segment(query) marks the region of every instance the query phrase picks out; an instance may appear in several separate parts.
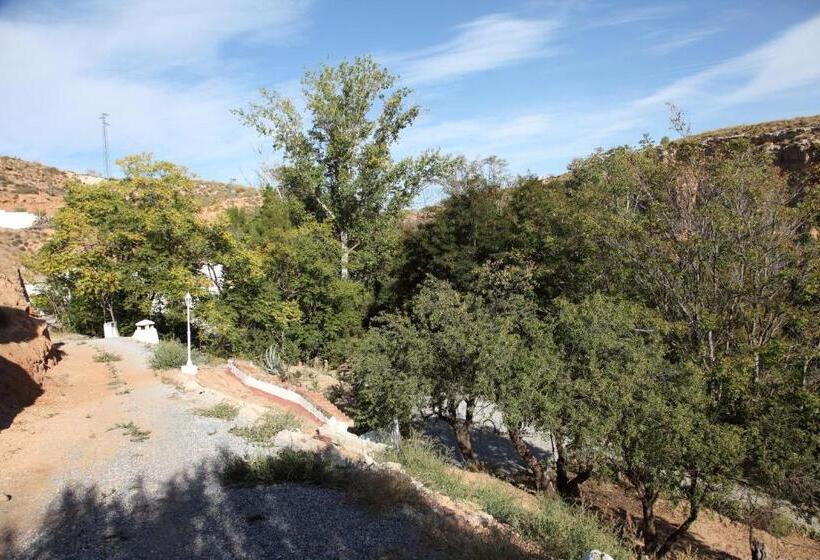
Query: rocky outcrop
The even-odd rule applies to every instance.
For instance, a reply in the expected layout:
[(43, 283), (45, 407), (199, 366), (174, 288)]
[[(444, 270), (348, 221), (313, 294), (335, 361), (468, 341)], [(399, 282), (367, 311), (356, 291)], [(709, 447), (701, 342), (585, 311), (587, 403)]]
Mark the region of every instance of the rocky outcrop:
[(691, 138), (702, 143), (708, 152), (732, 140), (745, 139), (754, 145), (762, 148), (773, 155), (775, 164), (797, 181), (801, 180), (803, 175), (820, 165), (820, 116), (800, 117), (795, 119), (722, 129), (697, 135)]
[(0, 274), (0, 430), (9, 426), (14, 418), (21, 410), (30, 405), (43, 393), (42, 386), (53, 355), (53, 350), (46, 321), (32, 316), (23, 288), (18, 280)]

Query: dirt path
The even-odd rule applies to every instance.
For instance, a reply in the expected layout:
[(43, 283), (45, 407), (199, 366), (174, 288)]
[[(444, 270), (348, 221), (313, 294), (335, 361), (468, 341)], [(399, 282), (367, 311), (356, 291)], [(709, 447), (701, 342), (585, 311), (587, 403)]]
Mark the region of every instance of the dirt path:
[[(156, 373), (146, 367), (147, 350), (129, 339), (67, 341), (62, 348), (66, 355), (52, 372), (43, 396), (17, 416), (12, 426), (0, 433), (0, 558), (356, 558), (394, 557), (399, 550), (404, 558), (437, 557), (426, 550), (419, 527), (401, 513), (373, 516), (348, 501), (342, 493), (328, 489), (285, 485), (252, 489), (224, 488), (217, 477), (227, 455), (259, 454), (262, 450), (229, 433), (231, 425), (250, 423), (266, 410), (266, 403), (231, 390), (222, 391), (177, 372)], [(194, 415), (193, 409), (214, 404), (228, 398), (242, 405), (238, 419), (231, 422)], [(117, 353), (123, 359), (107, 364), (93, 362), (99, 349)], [(116, 425), (131, 424), (139, 431), (134, 438)]]

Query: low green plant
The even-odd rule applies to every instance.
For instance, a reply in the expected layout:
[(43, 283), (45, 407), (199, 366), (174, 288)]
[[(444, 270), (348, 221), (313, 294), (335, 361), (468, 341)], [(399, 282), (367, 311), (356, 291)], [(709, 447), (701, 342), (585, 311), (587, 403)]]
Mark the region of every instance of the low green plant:
[(280, 451), (277, 455), (253, 457), (249, 458), (233, 457), (228, 460), (222, 471), (222, 478), (224, 483), (245, 486), (268, 485), (287, 482), (311, 484), (327, 486), (332, 484), (332, 467), (329, 461), (320, 454), (287, 448)]
[(129, 436), (131, 441), (136, 442), (142, 442), (146, 440), (150, 437), (151, 431), (142, 429), (132, 421), (125, 423), (118, 423), (113, 427), (108, 430), (109, 431), (121, 429), (125, 435)]
[(214, 418), (230, 421), (234, 420), (238, 415), (239, 411), (239, 407), (226, 401), (223, 401), (208, 408), (198, 408), (194, 411), (197, 415), (205, 417)]
[(99, 351), (93, 355), (93, 361), (99, 363), (108, 363), (112, 362), (121, 361), (121, 356), (115, 353), (106, 351)]
[(262, 445), (271, 445), (274, 437), (280, 432), (286, 430), (293, 430), (301, 428), (301, 423), (291, 412), (268, 412), (254, 424), (250, 426), (231, 428), (230, 433), (239, 436), (251, 443)]
[[(174, 369), (182, 366), (187, 363), (187, 346), (175, 340), (165, 340), (160, 342), (154, 347), (154, 352), (150, 359), (149, 364), (152, 369), (159, 370)], [(197, 350), (192, 348), (192, 361), (198, 364), (206, 362), (203, 355)]]
[(263, 369), (269, 374), (274, 375), (281, 375), (286, 367), (278, 348), (276, 345), (270, 345), (262, 358)]
[(619, 539), (611, 528), (607, 527), (593, 514), (579, 506), (568, 505), (557, 497), (546, 495), (539, 498), (537, 509), (525, 508), (511, 491), (508, 484), (498, 480), (491, 480), (475, 483), (467, 483), (443, 454), (440, 449), (428, 440), (418, 437), (411, 437), (404, 440), (400, 449), (390, 449), (383, 454), (385, 459), (401, 463), (410, 475), (418, 479), (432, 489), (456, 499), (465, 500), (476, 504), (500, 522), (508, 525), (524, 538), (537, 544), (548, 557), (565, 558), (581, 558), (585, 552), (595, 549), (605, 551), (616, 559), (635, 559), (634, 555), (626, 544)]

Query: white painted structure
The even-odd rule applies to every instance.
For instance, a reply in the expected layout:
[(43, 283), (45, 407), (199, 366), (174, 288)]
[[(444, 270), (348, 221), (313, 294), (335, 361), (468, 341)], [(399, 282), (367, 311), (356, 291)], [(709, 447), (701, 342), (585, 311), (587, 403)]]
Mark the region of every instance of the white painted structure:
[(104, 322), (104, 338), (116, 338), (120, 337), (117, 326), (115, 322)]
[(37, 220), (37, 215), (29, 212), (16, 212), (0, 210), (0, 228), (11, 229), (26, 229), (32, 227)]
[(132, 339), (151, 344), (158, 344), (159, 340), (158, 333), (154, 326), (155, 322), (145, 319), (136, 323), (136, 329), (132, 335)]

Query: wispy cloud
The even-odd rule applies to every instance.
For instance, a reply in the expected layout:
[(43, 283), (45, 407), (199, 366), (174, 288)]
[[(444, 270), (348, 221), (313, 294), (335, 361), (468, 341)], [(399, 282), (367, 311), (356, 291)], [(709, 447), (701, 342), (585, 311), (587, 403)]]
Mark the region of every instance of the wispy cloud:
[(111, 114), (113, 153), (118, 155), (143, 149), (207, 172), (227, 162), (253, 155), (253, 136), (239, 125), (228, 110), (244, 103), (252, 91), (226, 76), (234, 61), (226, 52), (227, 46), (250, 41), (279, 44), (293, 40), (306, 25), (309, 2), (298, 0), (186, 0), (170, 3), (153, 0), (139, 0), (126, 3), (86, 0), (65, 5), (46, 3), (6, 5), (0, 12), (0, 72), (4, 76), (0, 96), (0, 153), (24, 155), (67, 166), (74, 160), (85, 160), (99, 148), (97, 115), (104, 110)]
[(612, 27), (632, 24), (667, 18), (679, 11), (680, 8), (672, 5), (653, 5), (634, 8), (623, 9), (606, 15), (591, 18), (587, 22), (586, 27), (593, 28)]
[(414, 149), (425, 144), (438, 146), (444, 150), (475, 157), (496, 154), (509, 157), (514, 169), (521, 171), (528, 168), (542, 169), (590, 152), (597, 147), (638, 140), (644, 131), (653, 130), (662, 132), (666, 114), (665, 102), (671, 101), (681, 104), (693, 115), (725, 112), (730, 108), (751, 102), (762, 102), (781, 93), (820, 86), (820, 60), (814, 54), (820, 51), (820, 14), (744, 55), (729, 59), (712, 67), (675, 81), (645, 95), (605, 108), (590, 102), (561, 107), (531, 108), (518, 113), (451, 121), (423, 123), (408, 136), (408, 149)]
[(385, 62), (398, 69), (404, 81), (413, 84), (427, 83), (507, 66), (526, 60), (544, 56), (550, 53), (549, 45), (554, 31), (558, 28), (558, 21), (550, 19), (524, 19), (505, 14), (495, 14), (471, 21), (456, 28), (454, 38), (441, 44), (412, 52), (384, 56)]
[(708, 37), (720, 32), (720, 28), (713, 27), (709, 28), (701, 29), (678, 35), (655, 42), (649, 49), (652, 54), (663, 55), (679, 49), (699, 42)]

